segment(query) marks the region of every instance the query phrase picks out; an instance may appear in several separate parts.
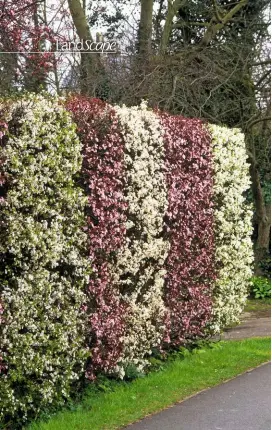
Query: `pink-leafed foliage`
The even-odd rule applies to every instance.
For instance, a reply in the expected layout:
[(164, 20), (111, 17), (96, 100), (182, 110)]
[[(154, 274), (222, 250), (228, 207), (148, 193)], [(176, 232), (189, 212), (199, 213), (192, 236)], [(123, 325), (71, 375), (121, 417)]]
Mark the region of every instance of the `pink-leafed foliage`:
[(169, 236), (170, 249), (166, 264), (165, 303), (170, 315), (166, 325), (165, 341), (169, 344), (175, 346), (180, 346), (196, 338), (204, 336), (206, 326), (210, 319), (212, 306), (211, 295), (211, 284), (214, 277), (214, 245), (212, 191), (213, 187), (212, 156), (211, 152), (210, 137), (208, 133), (200, 120), (161, 114), (161, 122), (164, 132), (166, 167), (166, 180), (168, 192), (168, 207), (166, 215), (166, 229)]
[[(38, 17), (38, 8), (41, 3), (35, 0), (18, 0), (15, 2), (11, 0), (0, 0), (0, 18), (1, 22), (0, 37), (0, 44), (2, 52), (13, 52), (22, 53), (25, 59), (31, 62), (34, 75), (43, 69), (43, 73), (50, 71), (52, 66), (52, 53), (45, 53), (41, 55), (36, 55), (32, 52), (40, 52), (43, 44), (47, 42), (51, 43), (55, 41), (55, 37), (54, 30), (38, 20), (35, 19), (35, 13)], [(28, 54), (31, 50), (32, 54)]]
[[(0, 0), (0, 51), (4, 53), (17, 53), (16, 57), (16, 66), (15, 77), (18, 82), (26, 75), (38, 79), (46, 78), (56, 65), (63, 62), (63, 55), (54, 56), (57, 42), (72, 40), (74, 36), (72, 21), (67, 2), (45, 2), (38, 0)], [(4, 55), (4, 59), (9, 57)]]
[(89, 303), (87, 309), (90, 316), (90, 330), (89, 345), (91, 353), (91, 358), (87, 370), (87, 377), (92, 379), (97, 372), (110, 372), (117, 364), (122, 348), (122, 337), (124, 333), (125, 323), (126, 305), (122, 302), (118, 287), (112, 278), (111, 269), (116, 260), (116, 253), (124, 244), (126, 232), (125, 224), (127, 206), (123, 195), (124, 185), (124, 171), (123, 167), (124, 145), (122, 137), (119, 131), (118, 119), (113, 109), (105, 103), (99, 100), (77, 96), (68, 100), (67, 107), (78, 127), (78, 132), (84, 147), (83, 177), (89, 203), (87, 216), (88, 224), (90, 257), (93, 270), (89, 286)]

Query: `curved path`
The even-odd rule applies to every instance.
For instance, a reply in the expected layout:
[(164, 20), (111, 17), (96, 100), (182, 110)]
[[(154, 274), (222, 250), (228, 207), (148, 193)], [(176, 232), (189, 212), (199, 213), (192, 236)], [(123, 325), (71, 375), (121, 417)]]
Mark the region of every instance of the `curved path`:
[(270, 407), (271, 403), (270, 372), (270, 364), (266, 364), (259, 367), (218, 386), (202, 392), (181, 403), (159, 413), (127, 427), (127, 430), (270, 430)]

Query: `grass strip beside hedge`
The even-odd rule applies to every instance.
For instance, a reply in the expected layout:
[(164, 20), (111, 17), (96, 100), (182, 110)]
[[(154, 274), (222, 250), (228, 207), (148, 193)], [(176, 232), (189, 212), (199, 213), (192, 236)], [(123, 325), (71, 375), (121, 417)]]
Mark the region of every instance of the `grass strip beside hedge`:
[(174, 361), (168, 362), (159, 372), (152, 372), (147, 376), (128, 383), (120, 383), (112, 382), (114, 389), (105, 385), (105, 392), (98, 393), (93, 391), (87, 392), (83, 401), (72, 410), (66, 410), (57, 414), (47, 422), (39, 422), (30, 426), (29, 430), (78, 430), (110, 430), (119, 428), (152, 413), (156, 412), (195, 393), (206, 388), (214, 386), (233, 377), (270, 359), (270, 338), (255, 338), (238, 341), (231, 341), (216, 343), (211, 347), (195, 350), (181, 359), (177, 357)]

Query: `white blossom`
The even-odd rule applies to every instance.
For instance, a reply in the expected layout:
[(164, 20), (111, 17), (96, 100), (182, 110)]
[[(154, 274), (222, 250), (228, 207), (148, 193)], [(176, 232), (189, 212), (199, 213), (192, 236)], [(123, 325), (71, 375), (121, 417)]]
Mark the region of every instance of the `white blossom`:
[(252, 231), (252, 207), (246, 201), (245, 192), (250, 188), (249, 165), (246, 161), (247, 157), (246, 152), (244, 136), (238, 129), (231, 129), (214, 125), (208, 125), (212, 138), (214, 178), (214, 196), (215, 206), (214, 211), (215, 233), (215, 262), (218, 270), (217, 277), (213, 292), (213, 321), (212, 328), (218, 332), (231, 323), (237, 322), (245, 304), (248, 293), (252, 274), (253, 252), (251, 237)]

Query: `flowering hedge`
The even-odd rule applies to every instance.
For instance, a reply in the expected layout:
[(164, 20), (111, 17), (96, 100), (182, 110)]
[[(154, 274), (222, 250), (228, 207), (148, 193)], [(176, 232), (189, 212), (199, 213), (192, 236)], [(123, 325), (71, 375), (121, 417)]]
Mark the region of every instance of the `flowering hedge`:
[(121, 136), (115, 111), (101, 100), (76, 97), (68, 101), (67, 106), (78, 126), (79, 135), (84, 147), (83, 180), (88, 196), (88, 208), (87, 218), (89, 241), (89, 252), (93, 270), (88, 289), (88, 305), (86, 309), (89, 322), (89, 346), (92, 358), (88, 365), (87, 376), (93, 378), (94, 372), (101, 371), (108, 372), (117, 366), (123, 346), (123, 338), (125, 327), (126, 306), (121, 296), (119, 283), (114, 278), (111, 268), (117, 264), (117, 251), (125, 244), (126, 224), (126, 212), (127, 206), (124, 195), (124, 144)]
[(180, 116), (174, 116), (163, 114), (162, 119), (162, 127), (164, 131), (166, 162), (166, 180), (168, 191), (168, 208), (166, 214), (166, 223), (171, 245), (166, 264), (165, 302), (170, 312), (170, 321), (166, 335), (166, 340), (172, 345), (180, 345), (191, 339), (204, 336), (206, 326), (210, 319), (212, 307), (211, 292), (214, 273), (213, 194), (212, 169), (212, 161), (210, 143), (210, 137), (200, 120), (184, 118)]
[(115, 109), (98, 100), (77, 97), (68, 101), (67, 108), (71, 111), (78, 126), (79, 135), (84, 144), (84, 161), (83, 174), (89, 200), (88, 228), (90, 240), (90, 252), (94, 273), (90, 279), (89, 292), (89, 304), (87, 311), (89, 316), (91, 360), (88, 373), (88, 377), (94, 377), (93, 371), (104, 371), (116, 373), (123, 378), (127, 368), (133, 366), (138, 372), (143, 370), (148, 363), (146, 357), (151, 354), (153, 348), (160, 346), (164, 331), (165, 308), (163, 298), (164, 270), (163, 266), (167, 255), (168, 245), (163, 236), (163, 218), (167, 204), (166, 186), (164, 182), (163, 163), (164, 146), (159, 118), (143, 104), (139, 107), (129, 109), (125, 107)]
[[(220, 131), (227, 143), (234, 132), (222, 127), (206, 126), (199, 120), (151, 112), (143, 102), (139, 107), (112, 107), (99, 101), (77, 97), (69, 101), (68, 108), (72, 111), (79, 128), (79, 133), (85, 144), (84, 171), (88, 171), (90, 209), (98, 224), (89, 221), (90, 255), (94, 258), (94, 249), (99, 257), (100, 273), (97, 268), (95, 280), (91, 280), (89, 291), (99, 299), (92, 310), (89, 306), (91, 334), (96, 329), (101, 335), (99, 344), (91, 344), (92, 366), (124, 376), (127, 366), (142, 372), (148, 363), (147, 359), (154, 349), (185, 344), (189, 341), (206, 335), (208, 330), (220, 331), (225, 324), (237, 320), (247, 293), (247, 283), (251, 273), (250, 211), (246, 206), (242, 195), (249, 185), (248, 169), (244, 141), (241, 134), (238, 145), (234, 142), (225, 149), (232, 160), (239, 159), (236, 165), (240, 172), (233, 179), (240, 208), (232, 224), (232, 234), (235, 241), (222, 242), (222, 225), (217, 217), (232, 218), (232, 212), (222, 204), (217, 185), (221, 180), (221, 161), (227, 158), (218, 146), (216, 130)], [(232, 273), (226, 282), (226, 272), (231, 269), (222, 252), (236, 257), (235, 242), (240, 241), (244, 252), (244, 266)], [(233, 190), (229, 188), (230, 181), (224, 181), (220, 186), (231, 201)], [(104, 302), (106, 307), (101, 314), (102, 320), (98, 316)], [(104, 290), (98, 287), (101, 281), (105, 286)], [(111, 332), (111, 324), (117, 329)], [(89, 156), (90, 147), (94, 157)]]
[(249, 280), (252, 276), (253, 252), (251, 239), (252, 229), (252, 208), (246, 201), (245, 193), (250, 187), (249, 172), (249, 165), (246, 161), (247, 157), (244, 139), (244, 135), (237, 129), (232, 130), (214, 125), (209, 125), (212, 142), (214, 177), (214, 200), (215, 246), (215, 262), (217, 270), (217, 279), (214, 285), (213, 294), (213, 313), (212, 326), (215, 331), (219, 331), (226, 326), (237, 321), (244, 307), (249, 291), (250, 284)]
[(114, 269), (116, 280), (120, 286), (124, 300), (128, 305), (128, 309), (124, 339), (124, 347), (120, 359), (119, 367), (121, 371), (133, 366), (138, 372), (142, 372), (148, 363), (147, 356), (151, 355), (153, 348), (159, 348), (162, 342), (165, 329), (166, 310), (163, 298), (164, 277), (165, 273), (164, 265), (169, 246), (167, 240), (164, 236), (164, 217), (167, 207), (167, 191), (164, 179), (164, 150), (163, 133), (158, 117), (143, 103), (138, 107), (127, 108), (126, 106), (116, 108), (125, 144), (125, 163), (126, 181), (124, 191), (128, 208), (127, 213), (127, 225), (126, 244), (118, 254), (117, 263)]
[(0, 381), (1, 403), (1, 418), (8, 428), (15, 428), (15, 420), (22, 426), (24, 421), (49, 405), (60, 406), (69, 396), (71, 390), (80, 379), (85, 365), (87, 351), (85, 344), (85, 314), (81, 308), (85, 300), (84, 290), (89, 271), (89, 262), (86, 256), (86, 237), (83, 230), (86, 199), (82, 191), (76, 184), (74, 178), (81, 166), (81, 146), (69, 115), (57, 101), (47, 97), (29, 96), (12, 103), (0, 102), (1, 130), (0, 157), (1, 180), (0, 229), (1, 242), (0, 255), (1, 263), (0, 276), (2, 313), (1, 318), (1, 377)]
[(204, 124), (198, 120), (151, 111), (144, 102), (138, 107), (115, 107), (99, 100), (75, 96), (65, 102), (50, 97), (30, 95), (14, 102), (0, 102), (0, 206), (1, 240), (0, 245), (1, 319), (0, 384), (4, 424), (24, 421), (49, 405), (57, 406), (67, 398), (84, 376), (92, 381), (101, 372), (122, 377), (146, 371), (152, 351), (181, 346), (221, 329), (226, 325), (237, 320), (245, 302), (252, 264), (251, 227), (251, 210), (243, 196), (249, 185), (244, 138), (240, 131)]

